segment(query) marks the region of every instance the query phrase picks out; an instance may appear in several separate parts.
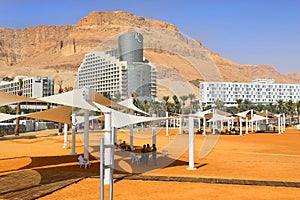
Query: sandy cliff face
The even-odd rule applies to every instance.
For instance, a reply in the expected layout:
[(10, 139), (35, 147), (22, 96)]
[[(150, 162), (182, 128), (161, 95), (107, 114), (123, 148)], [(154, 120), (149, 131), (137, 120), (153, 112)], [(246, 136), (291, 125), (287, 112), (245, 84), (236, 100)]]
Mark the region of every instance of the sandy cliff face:
[(163, 91), (158, 96), (175, 93), (181, 95), (192, 92), (199, 93), (197, 85), (201, 80), (234, 81), (244, 81), (248, 82), (257, 77), (263, 77), (267, 74), (278, 82), (300, 83), (300, 75), (297, 73), (286, 76), (277, 72), (270, 66), (258, 66), (240, 65), (222, 57), (216, 53), (212, 53), (203, 46), (200, 41), (192, 40), (184, 37), (174, 25), (168, 23), (136, 16), (130, 13), (122, 11), (116, 11), (114, 12), (93, 12), (78, 21), (77, 25), (53, 26), (46, 26), (30, 27), (23, 29), (14, 29), (0, 28), (0, 77), (22, 75), (34, 76), (38, 75), (45, 76), (51, 76), (58, 80), (63, 80), (63, 86), (74, 86), (77, 76), (77, 70), (84, 57), (84, 55), (112, 38), (117, 38), (118, 35), (134, 29), (138, 30), (144, 34), (145, 57), (149, 60), (154, 63), (158, 71), (158, 79), (159, 91)]

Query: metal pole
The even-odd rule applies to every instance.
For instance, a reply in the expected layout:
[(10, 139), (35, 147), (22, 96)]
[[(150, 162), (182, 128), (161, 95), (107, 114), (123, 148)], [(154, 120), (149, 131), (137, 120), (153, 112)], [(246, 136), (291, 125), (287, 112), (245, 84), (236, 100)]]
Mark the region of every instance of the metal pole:
[(179, 120), (179, 134), (182, 134), (182, 117), (180, 117)]
[(248, 134), (248, 117), (246, 117), (246, 134)]
[(68, 145), (69, 147), (68, 142), (68, 131), (67, 133), (68, 129), (68, 124), (64, 124), (64, 141), (63, 148), (69, 148)]
[(104, 200), (104, 138), (100, 138), (100, 200)]
[(254, 130), (254, 123), (253, 119), (254, 115), (253, 113), (253, 109), (251, 109), (251, 132), (255, 131)]
[[(105, 118), (105, 122), (104, 139), (104, 143), (105, 145), (109, 145), (113, 144), (111, 142), (111, 113), (109, 112), (105, 112), (104, 114)], [(112, 150), (111, 148), (105, 148), (104, 153), (105, 159), (105, 165), (108, 166), (111, 164), (111, 160)], [(106, 170), (105, 168), (104, 184), (109, 184), (110, 182), (110, 170), (108, 167)]]
[(203, 125), (203, 135), (206, 136), (206, 119), (204, 115), (204, 119), (202, 120), (204, 120)]
[(76, 128), (76, 118), (75, 114), (73, 114), (71, 115), (72, 119), (72, 146), (71, 155), (75, 155), (77, 154), (75, 148), (76, 150), (76, 144), (75, 146), (76, 142), (75, 130)]
[[(169, 127), (168, 118), (166, 121), (166, 136), (169, 136), (169, 132), (168, 127), (169, 129), (168, 125)], [(168, 117), (168, 112), (166, 112), (166, 117)]]
[(242, 118), (240, 116), (239, 120), (240, 120), (239, 124), (240, 122), (239, 126), (240, 124), (240, 136), (242, 136)]
[[(155, 144), (156, 146), (156, 132), (157, 134), (156, 124), (154, 121), (152, 124), (152, 144)], [(156, 114), (152, 114), (152, 117), (155, 118), (156, 116)]]
[(194, 165), (194, 119), (190, 113), (189, 118), (189, 167), (186, 169), (191, 170), (195, 170)]
[[(133, 143), (134, 138), (133, 137), (134, 135), (133, 124), (130, 124), (130, 147), (133, 151), (134, 146)], [(133, 111), (132, 110), (130, 111), (131, 115), (133, 115)]]
[(89, 146), (89, 111), (90, 110), (84, 109), (84, 158), (88, 160), (89, 160), (89, 150), (88, 152)]
[(281, 116), (279, 114), (278, 119), (278, 134), (281, 134), (281, 124), (280, 126), (281, 123), (281, 119), (280, 121)]

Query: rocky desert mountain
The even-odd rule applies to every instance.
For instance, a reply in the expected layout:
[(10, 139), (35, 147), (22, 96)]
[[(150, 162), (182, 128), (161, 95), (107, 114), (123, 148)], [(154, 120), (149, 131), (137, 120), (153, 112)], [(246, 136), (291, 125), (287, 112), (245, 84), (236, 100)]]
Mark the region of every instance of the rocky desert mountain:
[(195, 93), (198, 97), (199, 93), (198, 84), (202, 81), (231, 81), (250, 82), (254, 78), (263, 78), (270, 77), (274, 78), (277, 83), (300, 83), (300, 73), (293, 73), (285, 75), (278, 72), (271, 66), (263, 65), (241, 65), (222, 57), (218, 54), (210, 51), (202, 45), (200, 41), (188, 38), (181, 34), (177, 27), (169, 23), (151, 19), (146, 19), (124, 11), (117, 11), (113, 12), (93, 12), (79, 20), (78, 24), (59, 26), (46, 26), (28, 27), (24, 29), (16, 29), (0, 28), (0, 78), (7, 76), (13, 77), (18, 75), (37, 76), (52, 76), (56, 81), (63, 80), (63, 87), (75, 86), (77, 77), (77, 70), (84, 57), (85, 54), (95, 49), (108, 50), (111, 48), (116, 48), (116, 38), (121, 34), (133, 30), (138, 30), (144, 35), (144, 56), (156, 66), (158, 74), (158, 88), (159, 98), (165, 95), (177, 94), (179, 96), (190, 93)]

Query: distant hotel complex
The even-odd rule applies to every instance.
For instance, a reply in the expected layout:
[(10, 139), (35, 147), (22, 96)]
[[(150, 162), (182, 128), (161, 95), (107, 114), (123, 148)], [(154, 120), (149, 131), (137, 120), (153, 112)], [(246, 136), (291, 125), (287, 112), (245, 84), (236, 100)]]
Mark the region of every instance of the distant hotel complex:
[(120, 94), (121, 99), (125, 99), (129, 97), (133, 94), (137, 94), (140, 100), (145, 100), (151, 101), (156, 99), (156, 68), (143, 58), (143, 36), (139, 33), (134, 31), (121, 35), (118, 39), (118, 49), (109, 50), (104, 52), (95, 50), (87, 54), (84, 59), (78, 70), (78, 87), (82, 88), (86, 87), (95, 89), (99, 93), (109, 93), (112, 97), (117, 94)]
[(19, 90), (19, 79), (22, 79), (23, 83), (23, 87), (22, 88), (23, 94), (22, 96), (33, 98), (39, 98), (53, 95), (54, 93), (54, 80), (53, 78), (43, 77), (36, 77), (16, 76), (13, 81), (1, 81), (0, 86), (0, 91), (3, 92), (11, 94), (18, 95), (17, 94)]
[(255, 79), (250, 83), (226, 82), (204, 82), (200, 83), (200, 100), (203, 107), (214, 104), (218, 99), (224, 102), (225, 106), (233, 106), (237, 104), (236, 100), (239, 99), (248, 100), (255, 104), (259, 104), (276, 103), (280, 99), (285, 102), (291, 100), (295, 102), (300, 99), (300, 84), (275, 84), (272, 78), (266, 79)]

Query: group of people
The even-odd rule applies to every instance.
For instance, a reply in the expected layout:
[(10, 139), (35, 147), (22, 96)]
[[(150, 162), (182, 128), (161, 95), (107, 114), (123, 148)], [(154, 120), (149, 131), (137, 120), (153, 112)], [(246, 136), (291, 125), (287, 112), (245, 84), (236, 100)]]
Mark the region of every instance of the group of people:
[(114, 143), (115, 147), (120, 149), (124, 151), (132, 151), (131, 147), (126, 144), (126, 141), (123, 141), (122, 143), (118, 145), (117, 143)]
[(149, 144), (145, 145), (144, 143), (142, 150), (141, 151), (142, 156), (141, 158), (141, 162), (146, 165), (148, 165), (149, 157), (150, 157), (150, 153), (152, 153), (152, 158), (154, 166), (155, 165), (157, 165), (156, 161), (157, 157), (157, 149), (155, 144), (152, 145), (152, 149)]

